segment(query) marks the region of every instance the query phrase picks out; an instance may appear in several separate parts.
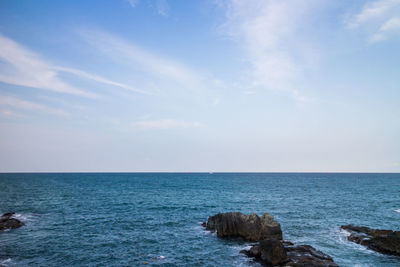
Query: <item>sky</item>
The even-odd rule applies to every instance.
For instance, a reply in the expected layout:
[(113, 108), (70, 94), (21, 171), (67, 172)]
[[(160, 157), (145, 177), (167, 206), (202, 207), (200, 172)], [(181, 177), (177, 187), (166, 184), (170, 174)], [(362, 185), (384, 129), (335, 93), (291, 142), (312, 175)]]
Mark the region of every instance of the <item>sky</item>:
[(0, 172), (210, 172), (400, 172), (400, 0), (360, 0), (348, 1), (326, 0), (216, 0), (195, 1), (149, 0), (28, 1), (0, 0)]

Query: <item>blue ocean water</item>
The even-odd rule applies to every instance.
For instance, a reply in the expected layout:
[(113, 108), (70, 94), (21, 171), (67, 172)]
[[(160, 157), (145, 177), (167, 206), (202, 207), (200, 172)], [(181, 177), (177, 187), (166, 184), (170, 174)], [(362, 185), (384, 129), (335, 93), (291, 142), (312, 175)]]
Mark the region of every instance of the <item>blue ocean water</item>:
[(204, 231), (200, 223), (218, 212), (237, 211), (248, 213), (256, 212), (260, 215), (267, 211), (275, 217), (281, 224), (285, 239), (298, 244), (309, 244), (333, 257), (340, 266), (400, 266), (400, 257), (382, 255), (346, 241), (345, 233), (338, 230), (341, 224), (353, 224), (386, 229), (400, 229), (400, 174), (250, 173), (128, 173), (38, 174), (0, 174), (0, 213), (15, 211), (18, 217), (26, 223), (25, 227), (0, 233), (0, 264), (7, 266), (145, 266), (201, 266), (260, 266), (238, 252), (250, 243), (218, 239), (215, 234)]

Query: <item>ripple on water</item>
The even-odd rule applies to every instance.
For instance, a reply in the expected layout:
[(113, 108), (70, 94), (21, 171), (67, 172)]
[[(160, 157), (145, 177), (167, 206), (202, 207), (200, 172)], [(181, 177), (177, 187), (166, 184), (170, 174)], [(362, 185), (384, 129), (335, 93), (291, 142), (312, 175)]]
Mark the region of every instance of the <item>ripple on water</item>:
[(400, 174), (286, 174), (282, 173), (258, 174), (233, 173), (195, 174), (137, 174), (98, 173), (94, 174), (0, 174), (0, 210), (17, 212), (17, 218), (26, 223), (24, 227), (0, 234), (0, 264), (7, 266), (64, 266), (68, 265), (85, 266), (136, 266), (146, 262), (155, 266), (260, 266), (238, 252), (250, 244), (218, 239), (216, 234), (205, 230), (200, 224), (210, 216), (219, 212), (236, 211), (261, 214), (268, 211), (281, 223), (285, 239), (298, 243), (309, 244), (332, 256), (340, 266), (400, 266), (399, 258), (379, 254), (347, 240), (346, 233), (340, 231), (339, 226), (345, 224), (365, 225), (376, 228), (399, 229), (398, 189), (400, 185)]

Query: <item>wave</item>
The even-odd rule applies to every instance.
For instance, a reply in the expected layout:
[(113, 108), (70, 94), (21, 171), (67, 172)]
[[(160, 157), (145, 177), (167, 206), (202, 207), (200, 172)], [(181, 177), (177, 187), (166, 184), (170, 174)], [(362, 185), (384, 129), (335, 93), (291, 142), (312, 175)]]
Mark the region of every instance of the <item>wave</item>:
[(28, 214), (24, 214), (16, 213), (15, 214), (11, 216), (11, 217), (19, 220), (23, 222), (31, 221), (33, 216)]
[(400, 209), (395, 209), (394, 211), (398, 213), (400, 213)]
[(4, 260), (0, 260), (0, 265), (7, 266), (9, 265), (7, 264), (12, 264), (12, 259), (10, 258)]

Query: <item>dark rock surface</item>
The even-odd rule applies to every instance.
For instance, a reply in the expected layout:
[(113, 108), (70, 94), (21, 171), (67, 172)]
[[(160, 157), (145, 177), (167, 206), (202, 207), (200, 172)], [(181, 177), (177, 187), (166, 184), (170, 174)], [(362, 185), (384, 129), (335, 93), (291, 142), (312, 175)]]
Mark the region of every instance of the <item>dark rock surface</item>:
[(338, 267), (331, 257), (323, 253), (308, 245), (304, 245), (294, 246), (291, 242), (276, 240), (278, 239), (267, 239), (269, 240), (264, 240), (255, 245), (249, 250), (240, 251), (250, 257), (254, 257), (256, 261), (258, 261), (266, 266), (282, 266), (305, 267)]
[(347, 238), (349, 241), (354, 242), (367, 247), (370, 249), (384, 254), (400, 256), (400, 231), (385, 230), (368, 228), (368, 227), (348, 225), (344, 225), (340, 227), (350, 233), (350, 234)]
[(282, 233), (280, 225), (273, 217), (267, 213), (260, 217), (254, 213), (250, 215), (243, 214), (239, 212), (229, 212), (227, 213), (220, 213), (213, 216), (209, 217), (207, 223), (202, 224), (208, 230), (217, 232), (217, 236), (222, 238), (226, 237), (241, 238), (247, 241), (258, 242), (257, 244), (252, 246), (249, 250), (242, 250), (241, 252), (261, 263), (266, 266), (282, 266), (305, 267), (337, 267), (332, 258), (325, 254), (308, 245), (295, 246), (291, 241), (282, 241)]
[(285, 248), (280, 240), (276, 239), (266, 239), (261, 241), (256, 245), (252, 246), (250, 250), (246, 251), (246, 250), (240, 251), (248, 256), (252, 257), (268, 266), (275, 266), (283, 264), (288, 261), (288, 260)]
[(249, 215), (238, 212), (229, 212), (227, 213), (222, 213), (209, 217), (206, 225), (206, 229), (212, 231), (216, 231), (218, 237), (231, 237), (235, 238), (240, 237), (247, 241), (259, 241), (272, 238), (282, 240), (282, 231), (279, 223), (275, 221), (273, 217), (267, 213), (265, 213), (260, 217), (255, 213)]
[(2, 230), (19, 228), (20, 227), (24, 225), (24, 223), (17, 219), (11, 217), (16, 213), (4, 213), (0, 218), (0, 231)]

